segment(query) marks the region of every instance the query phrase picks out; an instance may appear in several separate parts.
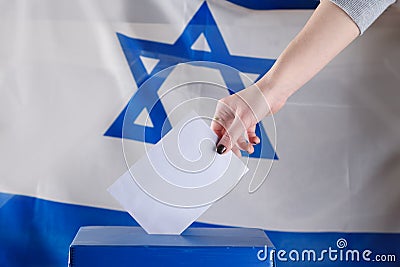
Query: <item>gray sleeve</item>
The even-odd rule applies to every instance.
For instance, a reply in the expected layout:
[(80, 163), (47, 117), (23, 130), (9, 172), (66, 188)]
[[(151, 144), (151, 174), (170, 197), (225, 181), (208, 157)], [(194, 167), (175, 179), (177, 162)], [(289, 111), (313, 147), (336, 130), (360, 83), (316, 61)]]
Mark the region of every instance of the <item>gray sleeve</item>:
[(348, 14), (358, 27), (360, 31), (360, 35), (363, 34), (366, 29), (393, 3), (397, 0), (329, 0), (338, 6)]

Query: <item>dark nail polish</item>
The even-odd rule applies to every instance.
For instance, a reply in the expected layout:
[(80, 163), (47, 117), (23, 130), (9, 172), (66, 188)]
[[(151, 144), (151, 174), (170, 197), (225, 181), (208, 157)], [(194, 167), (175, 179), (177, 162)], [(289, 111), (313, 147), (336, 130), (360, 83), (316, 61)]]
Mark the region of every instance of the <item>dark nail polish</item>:
[(216, 150), (218, 154), (222, 154), (226, 151), (226, 147), (223, 145), (219, 145)]

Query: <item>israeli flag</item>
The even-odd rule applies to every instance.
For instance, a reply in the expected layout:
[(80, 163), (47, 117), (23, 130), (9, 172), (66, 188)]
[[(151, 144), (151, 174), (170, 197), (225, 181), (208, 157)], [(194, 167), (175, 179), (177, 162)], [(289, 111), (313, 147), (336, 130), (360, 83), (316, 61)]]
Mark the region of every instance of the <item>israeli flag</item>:
[[(129, 165), (145, 155), (145, 147), (152, 147), (179, 121), (170, 116), (176, 104), (204, 95), (203, 89), (189, 91), (181, 90), (172, 98), (162, 96), (169, 86), (183, 77), (189, 80), (203, 72), (228, 90), (218, 91), (218, 96), (223, 97), (249, 86), (269, 70), (281, 52), (306, 23), (318, 1), (211, 1), (124, 1), (88, 1), (20, 0), (0, 2), (0, 210), (0, 266), (66, 266), (68, 259), (68, 247), (79, 228), (85, 225), (137, 225), (106, 190), (128, 169), (123, 150), (124, 142), (130, 146)], [(304, 261), (289, 252), (296, 249), (300, 256), (303, 249), (311, 247), (317, 252), (332, 246), (339, 251), (348, 247), (372, 250), (369, 260), (378, 261), (376, 255), (397, 255), (397, 260), (387, 261), (384, 266), (398, 266), (400, 259), (399, 243), (400, 221), (400, 90), (400, 8), (396, 4), (386, 11), (368, 31), (346, 49), (312, 80), (290, 98), (285, 107), (273, 117), (268, 117), (257, 125), (257, 133), (262, 141), (253, 155), (244, 155), (249, 171), (229, 194), (215, 202), (193, 226), (205, 224), (259, 228), (268, 231), (277, 249), (282, 248), (280, 266), (311, 266), (318, 263)], [(144, 84), (161, 72), (151, 90), (142, 90)], [(324, 257), (318, 266), (332, 266), (336, 262)], [(129, 121), (130, 136), (123, 136), (124, 122)], [(213, 67), (200, 66), (189, 62), (212, 62)], [(228, 67), (237, 70), (237, 75), (229, 75), (223, 70)], [(358, 266), (363, 260), (342, 263)], [(129, 102), (134, 108), (126, 118)], [(193, 108), (201, 111), (202, 105)]]

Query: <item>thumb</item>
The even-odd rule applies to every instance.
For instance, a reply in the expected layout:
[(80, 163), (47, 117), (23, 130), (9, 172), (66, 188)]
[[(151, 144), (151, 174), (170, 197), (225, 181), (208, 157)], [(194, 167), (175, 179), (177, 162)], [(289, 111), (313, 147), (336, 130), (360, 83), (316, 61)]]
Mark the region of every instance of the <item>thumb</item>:
[(227, 152), (232, 149), (232, 148), (242, 133), (244, 132), (245, 128), (242, 121), (241, 121), (239, 117), (236, 117), (233, 121), (228, 130), (227, 130), (219, 141), (217, 145), (217, 149), (216, 150), (218, 154), (223, 154)]

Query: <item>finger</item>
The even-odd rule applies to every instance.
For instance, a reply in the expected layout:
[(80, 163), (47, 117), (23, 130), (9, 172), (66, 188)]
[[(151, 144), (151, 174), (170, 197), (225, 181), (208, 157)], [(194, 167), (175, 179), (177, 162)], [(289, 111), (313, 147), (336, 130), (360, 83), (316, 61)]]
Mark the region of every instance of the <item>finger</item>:
[(255, 131), (256, 129), (256, 125), (254, 125), (250, 127), (247, 131), (248, 138), (250, 143), (254, 145), (259, 144), (260, 142), (260, 138), (256, 135)]
[(217, 106), (217, 109), (212, 120), (211, 124), (211, 128), (217, 135), (220, 140), (222, 137), (230, 126), (231, 125), (235, 115), (231, 115), (230, 112), (224, 112), (224, 109), (230, 108), (228, 107), (219, 103)]
[(238, 139), (237, 143), (237, 147), (241, 150), (248, 152), (250, 154), (254, 152), (254, 149), (252, 145), (245, 139), (243, 135), (241, 135)]
[(211, 128), (217, 135), (219, 140), (224, 135), (226, 127), (222, 124), (222, 120), (220, 119), (217, 120), (214, 118), (211, 123)]
[(233, 120), (233, 121), (229, 128), (224, 134), (220, 140), (217, 145), (217, 153), (222, 154), (230, 150), (234, 145), (238, 139), (240, 135), (244, 132), (245, 128), (241, 120), (237, 117)]
[(257, 136), (252, 136), (254, 137), (249, 137), (249, 141), (252, 145), (256, 145), (260, 143), (260, 138)]
[(232, 151), (236, 156), (240, 158), (241, 157), (241, 153), (238, 147), (236, 146), (235, 145), (232, 149)]
[(253, 154), (254, 153), (254, 149), (253, 145), (250, 144), (250, 146), (248, 152), (249, 154)]

